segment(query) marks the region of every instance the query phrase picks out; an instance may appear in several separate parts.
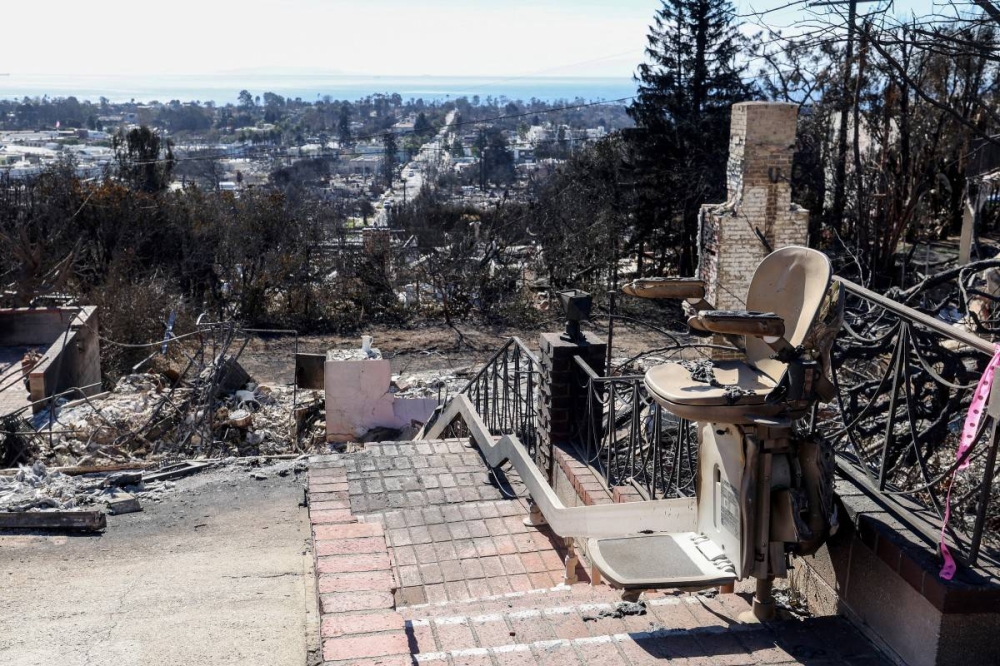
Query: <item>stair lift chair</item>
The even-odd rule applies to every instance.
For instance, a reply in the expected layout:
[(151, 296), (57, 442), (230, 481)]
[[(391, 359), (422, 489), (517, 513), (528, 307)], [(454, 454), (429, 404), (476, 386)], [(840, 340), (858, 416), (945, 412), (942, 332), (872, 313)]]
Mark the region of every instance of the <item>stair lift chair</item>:
[(691, 314), (687, 322), (694, 333), (723, 336), (745, 352), (743, 359), (668, 363), (650, 369), (643, 380), (654, 402), (675, 417), (696, 422), (699, 450), (696, 482), (697, 532), (648, 534), (588, 540), (590, 559), (612, 585), (625, 589), (625, 598), (637, 598), (641, 590), (661, 588), (705, 589), (753, 576), (758, 580), (753, 616), (764, 620), (774, 612), (770, 594), (773, 578), (785, 576), (790, 554), (806, 555), (815, 552), (836, 525), (833, 503), (833, 452), (829, 444), (802, 432), (794, 424), (835, 394), (828, 378), (830, 349), (843, 321), (843, 295), (824, 253), (801, 247), (786, 247), (769, 254), (756, 268), (746, 296), (747, 311), (717, 311), (704, 300), (705, 288), (701, 280), (682, 278), (643, 279), (627, 284), (622, 291), (635, 297), (684, 299)]

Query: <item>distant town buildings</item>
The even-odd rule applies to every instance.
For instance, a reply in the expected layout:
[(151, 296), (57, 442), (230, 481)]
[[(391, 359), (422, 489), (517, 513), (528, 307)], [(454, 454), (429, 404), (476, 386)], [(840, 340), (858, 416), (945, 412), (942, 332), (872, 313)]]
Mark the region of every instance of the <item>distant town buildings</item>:
[[(324, 201), (343, 201), (348, 208), (359, 211), (357, 226), (391, 225), (391, 212), (429, 187), (459, 204), (482, 208), (527, 197), (530, 185), (548, 175), (575, 150), (608, 134), (604, 125), (585, 128), (570, 126), (543, 112), (524, 122), (497, 124), (492, 120), (452, 122), (457, 112), (422, 106), (386, 117), (353, 111), (338, 129), (302, 131), (288, 128), (324, 126), (307, 120), (318, 112), (312, 105), (289, 105), (279, 114), (268, 113), (246, 116), (234, 125), (233, 117), (249, 110), (239, 106), (219, 107), (178, 102), (105, 104), (87, 120), (88, 127), (66, 127), (52, 120), (56, 128), (38, 131), (0, 131), (0, 179), (30, 179), (57, 165), (71, 167), (82, 180), (114, 176), (116, 163), (113, 139), (118, 132), (146, 124), (169, 142), (175, 162), (170, 189), (179, 192), (192, 185), (240, 195), (242, 189), (270, 184), (303, 186)], [(396, 136), (395, 164), (386, 165), (385, 133)], [(201, 128), (178, 130), (177, 117), (195, 117)], [(489, 166), (499, 161), (503, 165), (501, 178)], [(8, 114), (9, 126), (17, 124), (15, 114)], [(481, 162), (481, 152), (487, 153), (487, 166)], [(393, 178), (388, 178), (385, 169), (392, 168)], [(496, 151), (507, 153), (500, 160)]]

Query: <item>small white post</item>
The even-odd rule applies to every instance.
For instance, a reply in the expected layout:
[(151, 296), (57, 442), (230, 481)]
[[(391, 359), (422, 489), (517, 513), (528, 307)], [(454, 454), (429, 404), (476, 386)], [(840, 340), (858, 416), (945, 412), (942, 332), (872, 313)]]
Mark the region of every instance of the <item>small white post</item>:
[(576, 553), (574, 539), (571, 537), (566, 537), (565, 542), (567, 549), (567, 553), (564, 560), (565, 568), (563, 583), (570, 586), (578, 581), (576, 570), (579, 560)]
[(529, 515), (522, 520), (523, 524), (530, 527), (538, 527), (548, 524), (537, 504), (529, 497), (528, 501), (529, 507)]
[(963, 212), (963, 219), (960, 238), (958, 263), (962, 265), (970, 263), (971, 259), (971, 250), (974, 231), (975, 213), (972, 204), (966, 196), (964, 203)]

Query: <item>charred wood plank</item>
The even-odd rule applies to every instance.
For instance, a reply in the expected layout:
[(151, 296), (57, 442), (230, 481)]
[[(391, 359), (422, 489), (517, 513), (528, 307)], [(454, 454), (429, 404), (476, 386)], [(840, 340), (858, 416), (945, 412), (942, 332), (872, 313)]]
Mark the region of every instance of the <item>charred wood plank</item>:
[(7, 529), (34, 529), (95, 532), (106, 528), (106, 515), (101, 511), (41, 511), (39, 512), (0, 512), (0, 528)]

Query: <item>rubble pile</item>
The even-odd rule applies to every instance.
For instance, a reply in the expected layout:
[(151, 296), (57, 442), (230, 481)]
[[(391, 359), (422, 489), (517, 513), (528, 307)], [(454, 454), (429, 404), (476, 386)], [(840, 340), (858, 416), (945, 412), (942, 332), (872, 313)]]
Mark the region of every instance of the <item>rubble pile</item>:
[(374, 360), (378, 360), (382, 358), (381, 353), (376, 349), (372, 349), (368, 352), (361, 349), (337, 349), (333, 350), (328, 350), (326, 356), (327, 360), (334, 361), (351, 361)]
[(163, 473), (146, 473), (137, 470), (106, 474), (69, 475), (47, 467), (40, 461), (35, 461), (32, 465), (19, 467), (15, 473), (8, 475), (0, 474), (0, 512), (53, 511), (67, 511), (107, 508), (111, 514), (128, 513), (141, 510), (141, 505), (161, 502), (167, 493), (177, 488), (177, 479), (205, 469), (216, 469), (226, 473), (246, 473), (255, 479), (263, 480), (274, 476), (283, 477), (301, 474), (307, 470), (306, 454), (292, 459), (270, 461), (262, 457), (236, 458), (232, 457), (200, 464), (172, 474), (173, 480), (159, 478)]
[(436, 398), (456, 394), (462, 391), (468, 383), (471, 372), (463, 369), (450, 374), (443, 374), (439, 371), (428, 371), (404, 375), (393, 375), (390, 389), (397, 398)]
[(362, 338), (362, 345), (360, 349), (340, 349), (328, 350), (326, 357), (328, 361), (348, 361), (379, 360), (383, 358), (380, 350), (371, 346), (373, 340), (373, 336), (364, 335)]
[[(0, 475), (0, 511), (60, 510), (65, 511), (106, 504), (125, 494), (116, 479), (126, 475), (103, 475), (71, 476), (48, 468), (40, 461), (35, 461), (32, 465), (19, 467), (16, 473), (10, 476)], [(147, 490), (143, 495), (146, 500), (168, 488), (165, 484), (150, 484), (148, 491), (142, 484), (142, 472), (136, 472), (127, 477), (132, 483), (131, 490)]]
[(299, 390), (297, 394), (293, 388), (285, 386), (257, 385), (249, 382), (244, 390), (239, 390), (223, 399), (215, 414), (214, 422), (215, 444), (223, 448), (216, 455), (238, 456), (301, 453), (324, 440), (325, 432), (322, 427), (311, 426), (303, 428), (301, 420), (297, 420), (303, 413), (311, 411), (314, 415), (318, 415), (321, 397), (319, 393)]
[(111, 393), (84, 401), (64, 402), (34, 416), (32, 424), (38, 434), (34, 437), (33, 458), (51, 466), (98, 466), (139, 461), (160, 463), (192, 458), (218, 458), (307, 452), (323, 440), (322, 427), (314, 423), (319, 414), (320, 396), (314, 391), (296, 391), (293, 387), (262, 385), (248, 382), (229, 388), (202, 372), (192, 381), (171, 382), (167, 376), (151, 373), (124, 376)]
[(26, 511), (32, 509), (73, 509), (79, 505), (80, 484), (75, 478), (56, 472), (50, 472), (40, 460), (29, 466), (21, 466), (13, 476), (0, 476), (0, 511)]
[[(19, 519), (31, 513), (33, 527), (104, 529), (103, 510), (113, 515), (142, 511), (142, 503), (160, 501), (161, 494), (173, 490), (177, 479), (209, 469), (250, 467), (249, 474), (256, 480), (302, 472), (308, 452), (325, 445), (325, 427), (321, 421), (323, 393), (289, 386), (257, 384), (237, 361), (244, 348), (237, 328), (228, 325), (205, 329), (199, 346), (185, 349), (172, 360), (161, 350), (158, 368), (123, 376), (110, 392), (69, 401), (63, 397), (33, 416), (24, 413), (3, 422), (0, 433), (0, 461), (9, 453), (21, 467), (0, 470), (0, 514), (8, 528), (28, 524)], [(367, 344), (366, 355), (379, 353)], [(82, 514), (94, 514), (89, 523)]]

